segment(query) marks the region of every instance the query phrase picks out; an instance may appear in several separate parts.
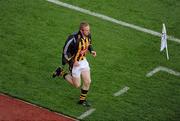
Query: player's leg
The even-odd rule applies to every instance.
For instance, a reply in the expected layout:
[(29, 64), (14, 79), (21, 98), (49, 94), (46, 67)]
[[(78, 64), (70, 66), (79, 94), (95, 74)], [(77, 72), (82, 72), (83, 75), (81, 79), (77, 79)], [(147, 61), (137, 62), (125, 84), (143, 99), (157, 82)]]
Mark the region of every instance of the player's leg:
[(64, 76), (65, 81), (66, 80), (72, 85), (77, 88), (79, 88), (81, 84), (81, 80), (79, 75), (79, 77), (74, 77), (70, 74), (68, 74)]
[(86, 106), (90, 106), (86, 100), (87, 94), (88, 93), (91, 82), (90, 73), (90, 69), (89, 64), (86, 59), (82, 61), (83, 68), (81, 70), (81, 74), (83, 82), (83, 84), (81, 90), (80, 100), (79, 103), (81, 104), (85, 104)]
[(63, 78), (72, 85), (77, 88), (80, 87), (81, 83), (80, 80), (81, 82), (80, 77), (80, 72), (78, 68), (77, 67), (72, 70), (74, 76), (73, 76), (69, 73), (64, 72), (64, 70), (60, 67), (59, 66), (53, 74), (53, 78), (57, 76), (65, 77)]
[(86, 69), (88, 70), (82, 71), (81, 75), (82, 75), (83, 84), (81, 89), (81, 93), (79, 103), (85, 105), (86, 106), (90, 106), (90, 105), (86, 100), (87, 94), (89, 90), (91, 82), (90, 74), (90, 70)]
[(89, 90), (91, 82), (90, 71), (91, 70), (85, 70), (87, 71), (82, 71), (81, 75), (82, 73), (82, 78), (83, 82), (82, 89), (87, 90)]

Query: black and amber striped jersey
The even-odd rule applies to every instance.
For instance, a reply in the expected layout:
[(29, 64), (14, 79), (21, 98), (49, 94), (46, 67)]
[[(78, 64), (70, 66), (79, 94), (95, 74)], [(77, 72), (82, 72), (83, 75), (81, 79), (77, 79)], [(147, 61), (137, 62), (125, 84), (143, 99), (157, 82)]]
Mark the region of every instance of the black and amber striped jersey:
[(90, 44), (89, 42), (91, 41), (88, 39), (91, 39), (87, 37), (85, 38), (81, 38), (79, 41), (78, 50), (75, 56), (74, 61), (79, 61), (84, 59), (88, 50), (88, 48)]
[(80, 31), (77, 33), (73, 34), (69, 36), (65, 44), (63, 49), (62, 60), (62, 65), (66, 65), (64, 64), (69, 63), (71, 66), (74, 62), (78, 61), (83, 60), (85, 57), (88, 51), (90, 52), (93, 51), (91, 39), (91, 35), (87, 36), (89, 37), (83, 38), (83, 37)]

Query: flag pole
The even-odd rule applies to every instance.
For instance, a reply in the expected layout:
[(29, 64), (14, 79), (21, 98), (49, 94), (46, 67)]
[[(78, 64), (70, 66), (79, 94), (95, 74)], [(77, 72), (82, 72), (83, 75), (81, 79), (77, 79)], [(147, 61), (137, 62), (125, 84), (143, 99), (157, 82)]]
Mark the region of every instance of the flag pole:
[(168, 47), (166, 42), (166, 50), (167, 60), (169, 60)]

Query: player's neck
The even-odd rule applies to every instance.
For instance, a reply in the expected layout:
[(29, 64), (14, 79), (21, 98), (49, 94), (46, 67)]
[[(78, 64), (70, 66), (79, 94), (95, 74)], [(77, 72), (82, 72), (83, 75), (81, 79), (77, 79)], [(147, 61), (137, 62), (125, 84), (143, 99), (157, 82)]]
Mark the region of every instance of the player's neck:
[(82, 38), (85, 39), (86, 39), (86, 37), (81, 31)]

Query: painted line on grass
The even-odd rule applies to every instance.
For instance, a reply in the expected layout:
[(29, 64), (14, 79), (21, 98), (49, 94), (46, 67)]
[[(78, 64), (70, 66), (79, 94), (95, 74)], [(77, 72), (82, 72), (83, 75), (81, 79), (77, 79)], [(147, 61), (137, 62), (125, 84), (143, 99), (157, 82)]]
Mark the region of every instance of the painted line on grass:
[(123, 94), (129, 90), (130, 88), (126, 86), (127, 87), (125, 87), (112, 95), (116, 96), (119, 96)]
[(160, 66), (157, 67), (153, 69), (153, 70), (146, 74), (146, 77), (150, 77), (154, 75), (156, 73), (160, 71), (163, 71), (176, 76), (180, 76), (180, 72), (175, 71), (166, 67)]
[[(60, 6), (74, 10), (82, 13), (97, 17), (110, 22), (118, 24), (122, 26), (123, 26), (133, 29), (146, 33), (156, 36), (161, 37), (162, 34), (153, 30), (142, 27), (132, 24), (119, 20), (115, 19), (105, 15), (99, 13), (93, 12), (89, 10), (81, 8), (80, 7), (69, 4), (56, 0), (46, 0), (46, 1), (56, 4)], [(168, 35), (167, 38), (168, 39), (174, 41), (178, 43), (180, 43), (180, 39)]]
[(97, 109), (94, 108), (90, 109), (85, 112), (78, 117), (78, 119), (83, 119), (88, 116), (92, 114), (92, 113)]

